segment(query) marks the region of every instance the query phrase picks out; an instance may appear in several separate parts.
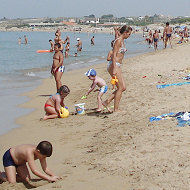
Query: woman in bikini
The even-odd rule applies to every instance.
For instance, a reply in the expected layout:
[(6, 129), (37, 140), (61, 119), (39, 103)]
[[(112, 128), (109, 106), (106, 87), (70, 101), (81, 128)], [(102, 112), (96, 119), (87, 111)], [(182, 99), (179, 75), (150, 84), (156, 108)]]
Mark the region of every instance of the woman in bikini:
[(53, 57), (53, 62), (51, 70), (51, 74), (54, 76), (56, 83), (57, 90), (62, 86), (61, 79), (62, 76), (65, 69), (65, 67), (63, 65), (63, 58), (64, 60), (62, 52), (60, 50), (61, 45), (58, 43), (57, 42), (54, 46), (54, 49), (55, 53)]
[(117, 88), (113, 93), (104, 103), (105, 106), (109, 106), (108, 105), (114, 98), (114, 112), (118, 112), (119, 110), (119, 104), (122, 96), (122, 92), (126, 90), (126, 87), (125, 82), (123, 77), (121, 68), (122, 62), (122, 61), (127, 50), (125, 46), (124, 41), (126, 39), (131, 35), (132, 29), (132, 28), (125, 25), (119, 30), (120, 34), (118, 38), (115, 41), (113, 46), (113, 50), (112, 61), (109, 61), (107, 66), (109, 74), (112, 76), (110, 77), (114, 77), (116, 76), (118, 80), (117, 85), (116, 83)]
[(50, 96), (48, 100), (47, 100), (45, 104), (44, 109), (46, 113), (43, 119), (43, 120), (52, 119), (60, 117), (59, 111), (61, 107), (65, 107), (64, 103), (64, 99), (70, 92), (69, 88), (65, 85), (61, 86), (57, 93), (54, 95)]

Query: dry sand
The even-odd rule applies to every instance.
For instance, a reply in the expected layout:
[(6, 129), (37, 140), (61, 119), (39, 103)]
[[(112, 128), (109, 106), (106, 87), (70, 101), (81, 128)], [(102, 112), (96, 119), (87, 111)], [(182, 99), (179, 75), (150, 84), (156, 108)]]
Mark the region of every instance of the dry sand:
[[(190, 85), (174, 86), (163, 89), (157, 89), (155, 85), (159, 82), (171, 83), (176, 82), (184, 82), (179, 77), (189, 74), (182, 71), (190, 66), (190, 44), (185, 45), (160, 51), (156, 53), (150, 53), (125, 60), (123, 66), (123, 72), (126, 80), (127, 88), (122, 97), (121, 108), (125, 111), (118, 114), (107, 114), (109, 113), (96, 114), (92, 109), (97, 106), (96, 99), (96, 93), (92, 93), (86, 101), (80, 99), (90, 86), (90, 81), (84, 76), (84, 72), (88, 69), (83, 69), (66, 73), (63, 77), (64, 84), (67, 84), (72, 91), (65, 101), (71, 112), (74, 112), (74, 103), (86, 102), (87, 114), (83, 116), (77, 115), (70, 115), (70, 117), (65, 119), (57, 119), (46, 121), (38, 121), (44, 114), (43, 107), (48, 95), (55, 93), (55, 84), (53, 79), (45, 79), (39, 87), (33, 91), (26, 94), (32, 99), (23, 105), (24, 107), (35, 108), (36, 110), (30, 114), (18, 119), (18, 123), (23, 126), (13, 130), (0, 138), (1, 149), (0, 154), (1, 157), (8, 148), (17, 144), (28, 143), (36, 144), (42, 140), (49, 140), (54, 145), (54, 151), (52, 157), (48, 158), (48, 165), (57, 174), (64, 178), (56, 183), (49, 183), (45, 181), (37, 180), (31, 182), (31, 186), (20, 183), (15, 185), (11, 185), (4, 183), (0, 185), (0, 189), (23, 189), (37, 187), (36, 189), (93, 190), (158, 190), (163, 189), (188, 190), (190, 186), (190, 131), (189, 127), (177, 127), (177, 120), (165, 120), (149, 123), (149, 117), (171, 112), (190, 111), (189, 102)], [(109, 84), (110, 78), (107, 72), (105, 63), (95, 67), (99, 75), (102, 76)], [(108, 92), (103, 99), (110, 95), (111, 91), (111, 85)], [(0, 166), (1, 172), (4, 168)]]

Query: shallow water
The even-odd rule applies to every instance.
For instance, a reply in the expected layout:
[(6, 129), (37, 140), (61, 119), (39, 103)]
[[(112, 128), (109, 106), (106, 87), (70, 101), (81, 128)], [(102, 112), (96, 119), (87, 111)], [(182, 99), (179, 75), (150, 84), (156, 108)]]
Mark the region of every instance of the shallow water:
[[(50, 76), (50, 69), (52, 62), (53, 53), (36, 53), (36, 50), (43, 49), (50, 49), (49, 39), (54, 39), (54, 32), (0, 32), (0, 105), (1, 103), (0, 110), (1, 121), (0, 128), (0, 134), (2, 134), (13, 128), (18, 127), (14, 122), (16, 118), (31, 111), (30, 109), (24, 109), (17, 106), (28, 100), (28, 98), (19, 95), (34, 88), (40, 84), (41, 79), (46, 78)], [(66, 71), (76, 69), (95, 64), (106, 62), (107, 53), (111, 49), (110, 44), (114, 37), (109, 34), (97, 34), (77, 33), (68, 33), (62, 33), (63, 40), (66, 36), (70, 36), (70, 57), (64, 60), (64, 64), (66, 67)], [(153, 49), (149, 49), (145, 43), (140, 43), (145, 40), (139, 35), (132, 35), (126, 42), (126, 46), (128, 50), (127, 57), (128, 57), (144, 53), (149, 51), (153, 51)], [(80, 37), (83, 43), (83, 49), (81, 53), (78, 53), (78, 57), (73, 56), (76, 51), (76, 38)], [(90, 39), (94, 34), (95, 38), (95, 46), (91, 46)], [(27, 35), (29, 42), (26, 46), (24, 43), (24, 35)], [(18, 45), (18, 38), (22, 37), (22, 44)]]

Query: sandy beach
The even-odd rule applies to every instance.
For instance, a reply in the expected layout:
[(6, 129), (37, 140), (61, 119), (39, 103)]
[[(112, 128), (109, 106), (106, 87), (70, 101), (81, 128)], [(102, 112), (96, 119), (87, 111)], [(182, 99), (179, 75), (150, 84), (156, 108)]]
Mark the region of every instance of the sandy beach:
[[(167, 189), (184, 190), (188, 190), (190, 185), (190, 172), (189, 168), (190, 162), (190, 131), (189, 126), (183, 127), (177, 127), (177, 120), (173, 119), (154, 122), (149, 122), (149, 117), (163, 114), (171, 112), (190, 111), (188, 100), (190, 91), (190, 85), (173, 86), (162, 89), (157, 89), (155, 85), (162, 84), (168, 84), (180, 82), (186, 82), (181, 78), (190, 74), (185, 70), (190, 67), (190, 44), (185, 44), (170, 49), (170, 48), (156, 52), (150, 53), (127, 59), (123, 63), (122, 69), (126, 80), (127, 88), (123, 95), (121, 103), (121, 108), (124, 112), (110, 114), (105, 111), (102, 113), (95, 113), (93, 109), (97, 106), (96, 98), (97, 94), (92, 92), (86, 100), (80, 99), (88, 89), (91, 83), (84, 74), (88, 68), (68, 72), (63, 75), (63, 83), (69, 86), (71, 93), (65, 100), (71, 114), (68, 118), (45, 121), (39, 121), (44, 114), (43, 106), (49, 95), (55, 93), (55, 84), (54, 79), (50, 78), (44, 80), (42, 84), (33, 91), (23, 95), (30, 97), (30, 101), (20, 106), (28, 108), (35, 108), (35, 111), (16, 120), (22, 127), (15, 129), (0, 137), (0, 157), (2, 157), (5, 151), (11, 147), (20, 144), (38, 144), (39, 141), (46, 140), (52, 142), (54, 148), (52, 156), (48, 159), (48, 166), (57, 174), (64, 178), (56, 183), (51, 183), (41, 180), (37, 180), (37, 177), (32, 175), (34, 179), (29, 186), (22, 183), (11, 185), (6, 182), (0, 185), (0, 189), (18, 190), (35, 188), (41, 190), (55, 189), (74, 190), (153, 190)], [(99, 76), (106, 80), (109, 85), (109, 90), (103, 97), (105, 100), (111, 93), (110, 77), (106, 69), (106, 63), (94, 66)], [(75, 111), (74, 104), (85, 102), (86, 114), (82, 116), (73, 114)], [(4, 170), (1, 163), (0, 171)]]

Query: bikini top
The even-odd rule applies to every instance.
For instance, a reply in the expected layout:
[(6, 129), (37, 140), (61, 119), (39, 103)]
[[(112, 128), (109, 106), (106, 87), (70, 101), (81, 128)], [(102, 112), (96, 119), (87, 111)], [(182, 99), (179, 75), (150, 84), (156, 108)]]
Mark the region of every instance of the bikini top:
[[(126, 49), (124, 41), (123, 40), (122, 46), (119, 50), (118, 52), (123, 54), (127, 52), (127, 49)], [(114, 45), (117, 39), (118, 41), (118, 38), (114, 41)]]

